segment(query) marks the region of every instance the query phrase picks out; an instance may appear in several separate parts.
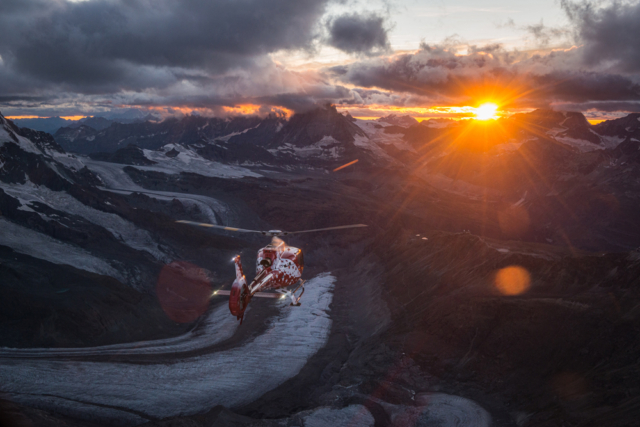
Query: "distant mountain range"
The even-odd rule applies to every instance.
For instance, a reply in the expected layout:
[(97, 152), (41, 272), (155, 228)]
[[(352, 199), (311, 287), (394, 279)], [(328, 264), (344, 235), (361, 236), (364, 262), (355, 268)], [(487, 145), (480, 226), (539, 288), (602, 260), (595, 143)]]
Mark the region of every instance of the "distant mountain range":
[[(40, 415), (43, 425), (112, 425), (135, 416), (159, 426), (166, 422), (139, 410), (138, 402), (175, 400), (175, 423), (204, 426), (203, 414), (185, 415), (180, 398), (218, 390), (218, 382), (202, 377), (202, 367), (240, 366), (252, 359), (260, 366), (223, 389), (236, 396), (262, 380), (263, 359), (294, 352), (302, 331), (319, 350), (299, 370), (270, 384), (264, 396), (242, 408), (241, 424), (233, 411), (218, 406), (220, 425), (298, 425), (307, 410), (327, 411), (330, 405), (376, 404), (381, 426), (391, 423), (389, 413), (462, 390), (508, 426), (513, 412), (532, 414), (532, 425), (585, 425), (596, 412), (602, 425), (633, 425), (636, 412), (618, 412), (619, 407), (635, 408), (635, 394), (626, 393), (638, 384), (640, 272), (640, 114), (591, 126), (581, 114), (541, 110), (488, 122), (435, 120), (418, 123), (410, 117), (392, 116), (376, 120), (359, 120), (328, 106), (286, 119), (279, 117), (206, 118), (190, 116), (158, 122), (84, 124), (59, 129), (55, 136), (16, 125), (0, 115), (0, 369), (2, 394)], [(363, 222), (370, 227), (337, 233), (290, 234), (286, 242), (304, 248), (312, 299), (299, 308), (254, 302), (242, 328), (227, 316), (226, 301), (209, 298), (213, 289), (228, 289), (234, 276), (231, 256), (241, 253), (250, 279), (257, 249), (269, 242), (264, 236), (191, 227), (174, 222), (181, 219), (256, 230), (300, 230)], [(495, 283), (498, 273), (514, 266), (524, 270), (528, 289), (518, 294), (501, 294)], [(46, 376), (15, 375), (24, 366), (52, 362), (56, 369), (41, 371), (66, 383), (54, 393), (39, 388)], [(575, 382), (586, 377), (581, 397), (566, 404), (558, 398), (556, 381)], [(75, 380), (100, 391), (67, 413)], [(194, 309), (185, 290), (194, 277), (207, 279)], [(178, 387), (187, 370), (174, 370), (186, 360), (200, 388)], [(75, 378), (65, 373), (88, 360), (90, 367)], [(110, 388), (115, 380), (126, 391), (124, 400)], [(223, 357), (231, 365), (218, 365), (208, 356)], [(205, 398), (199, 412), (219, 403)], [(317, 326), (320, 315), (330, 318), (329, 326)], [(333, 278), (328, 286), (318, 290), (319, 279)], [(98, 369), (113, 364), (113, 377)], [(171, 318), (176, 312), (184, 316), (181, 324)], [(74, 349), (114, 343), (114, 347)], [(178, 382), (166, 383), (168, 371)], [(142, 391), (141, 400), (127, 398)], [(447, 402), (462, 402), (455, 394)]]
[(507, 222), (514, 222), (515, 211), (526, 209), (526, 227), (507, 226), (505, 236), (558, 244), (569, 235), (572, 242), (586, 248), (609, 247), (632, 247), (640, 245), (640, 230), (635, 223), (636, 211), (640, 206), (633, 192), (640, 191), (639, 176), (640, 114), (634, 113), (622, 118), (591, 125), (581, 113), (559, 112), (544, 109), (487, 122), (430, 120), (419, 123), (411, 117), (393, 115), (376, 120), (360, 120), (339, 112), (331, 105), (285, 119), (277, 116), (257, 117), (211, 118), (193, 116), (156, 122), (110, 123), (94, 118), (74, 127), (63, 127), (46, 139), (64, 151), (90, 156), (93, 160), (174, 173), (192, 173), (208, 176), (252, 176), (256, 169), (267, 168), (278, 170), (331, 170), (355, 160), (359, 169), (396, 171), (407, 170), (433, 187), (461, 196), (493, 202)]
[[(138, 120), (134, 123), (123, 123), (96, 117), (83, 119), (72, 125), (60, 128), (55, 134), (56, 141), (68, 151), (86, 154), (101, 152), (112, 152), (132, 144), (144, 149), (156, 150), (168, 144), (181, 144), (187, 146), (197, 146), (209, 152), (236, 151), (237, 146), (259, 147), (269, 150), (278, 149), (278, 156), (292, 154), (297, 157), (337, 155), (337, 151), (348, 155), (350, 148), (344, 145), (355, 144), (364, 148), (371, 142), (379, 146), (407, 143), (414, 148), (439, 136), (461, 132), (464, 141), (479, 138), (480, 129), (469, 129), (469, 123), (481, 124), (476, 121), (427, 120), (419, 124), (413, 117), (391, 115), (374, 121), (353, 119), (350, 115), (339, 114), (333, 106), (295, 115), (289, 120), (272, 116), (262, 119), (257, 117), (211, 118), (195, 116), (159, 121)], [(530, 113), (519, 114), (494, 121), (502, 129), (499, 133), (492, 130), (491, 138), (482, 137), (485, 145), (494, 146), (542, 136), (583, 152), (615, 147), (627, 139), (640, 138), (640, 124), (637, 113), (618, 119), (591, 125), (581, 113), (566, 113), (547, 110), (537, 110)]]
[(63, 127), (76, 128), (85, 125), (97, 130), (105, 129), (114, 123), (134, 123), (160, 120), (157, 116), (133, 109), (124, 113), (104, 116), (92, 116), (77, 120), (64, 119), (60, 117), (42, 118), (18, 119), (13, 121), (17, 126), (45, 132), (53, 134)]

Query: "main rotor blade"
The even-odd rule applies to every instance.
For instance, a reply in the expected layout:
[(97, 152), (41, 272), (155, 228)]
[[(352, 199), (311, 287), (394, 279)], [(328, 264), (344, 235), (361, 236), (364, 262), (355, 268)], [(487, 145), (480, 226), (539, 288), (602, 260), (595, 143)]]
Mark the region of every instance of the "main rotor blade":
[(280, 236), (284, 235), (305, 233), (312, 232), (344, 229), (355, 228), (368, 227), (368, 225), (362, 224), (358, 224), (325, 228), (288, 232), (287, 231), (275, 230), (265, 231), (251, 230), (231, 227), (215, 225), (207, 223), (199, 223), (191, 221), (181, 220), (177, 221), (177, 223), (182, 223), (197, 226), (220, 229), (229, 231), (233, 231), (249, 233), (255, 233), (272, 236)]
[[(278, 299), (284, 298), (284, 295), (279, 293), (269, 292), (257, 292), (253, 294), (253, 297), (263, 298)], [(228, 290), (218, 290), (220, 291), (216, 291), (212, 294), (215, 296), (230, 296), (230, 291)]]
[(304, 233), (322, 231), (335, 230), (344, 229), (355, 228), (368, 227), (368, 225), (362, 224), (355, 224), (353, 225), (349, 225), (333, 227), (324, 228), (298, 231), (288, 232), (284, 232), (282, 233), (283, 235)]
[(182, 223), (191, 225), (204, 227), (221, 229), (229, 231), (234, 231), (252, 233), (257, 233), (267, 235), (268, 233), (264, 231), (252, 230), (238, 228), (223, 226), (215, 225), (207, 223), (199, 223), (191, 221), (180, 220), (176, 223)]

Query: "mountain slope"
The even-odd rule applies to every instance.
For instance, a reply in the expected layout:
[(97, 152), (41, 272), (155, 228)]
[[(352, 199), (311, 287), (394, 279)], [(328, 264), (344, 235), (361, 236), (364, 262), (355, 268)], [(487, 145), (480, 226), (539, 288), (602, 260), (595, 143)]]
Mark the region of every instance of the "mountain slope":
[(199, 208), (186, 206), (178, 200), (167, 198), (157, 201), (108, 192), (97, 187), (105, 184), (98, 176), (89, 170), (83, 160), (64, 152), (48, 134), (17, 127), (0, 115), (0, 254), (0, 282), (4, 297), (0, 303), (1, 346), (92, 345), (162, 336), (183, 331), (189, 324), (178, 325), (167, 317), (155, 296), (155, 289), (159, 273), (164, 265), (183, 257), (194, 259), (209, 258), (202, 264), (215, 268), (219, 254), (218, 249), (208, 250), (194, 257), (193, 244), (215, 241), (214, 248), (231, 244), (226, 239), (213, 236), (213, 240), (189, 230), (179, 230), (170, 214), (187, 219), (205, 219)]

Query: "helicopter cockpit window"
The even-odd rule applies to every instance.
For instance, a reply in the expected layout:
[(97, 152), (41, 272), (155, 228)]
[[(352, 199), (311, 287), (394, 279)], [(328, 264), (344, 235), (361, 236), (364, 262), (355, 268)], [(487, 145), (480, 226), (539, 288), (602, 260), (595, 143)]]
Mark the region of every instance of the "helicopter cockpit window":
[(261, 265), (266, 268), (266, 267), (270, 267), (272, 265), (272, 261), (268, 258), (265, 258), (260, 261), (260, 265)]

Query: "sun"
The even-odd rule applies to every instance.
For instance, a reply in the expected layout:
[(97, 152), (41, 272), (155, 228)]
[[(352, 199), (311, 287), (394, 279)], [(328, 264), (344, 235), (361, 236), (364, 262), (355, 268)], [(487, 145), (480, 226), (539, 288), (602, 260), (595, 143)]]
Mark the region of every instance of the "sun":
[(476, 110), (474, 111), (475, 115), (475, 119), (480, 120), (485, 120), (494, 119), (498, 117), (497, 115), (498, 105), (491, 103), (485, 103), (474, 109)]

